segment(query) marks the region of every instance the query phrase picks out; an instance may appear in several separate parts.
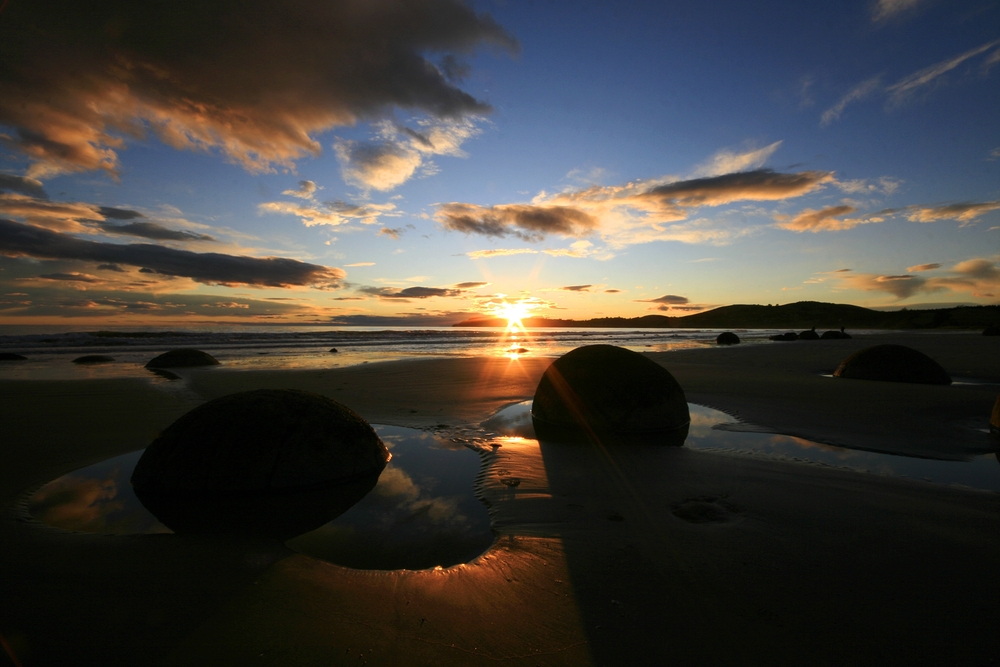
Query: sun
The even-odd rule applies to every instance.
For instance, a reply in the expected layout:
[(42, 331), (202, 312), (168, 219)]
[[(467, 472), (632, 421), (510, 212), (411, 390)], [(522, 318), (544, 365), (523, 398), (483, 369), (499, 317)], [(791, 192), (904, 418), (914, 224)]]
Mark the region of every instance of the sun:
[(497, 312), (497, 316), (507, 319), (507, 331), (525, 330), (522, 320), (529, 314), (529, 308), (526, 304), (518, 302), (513, 303), (505, 302), (498, 306)]

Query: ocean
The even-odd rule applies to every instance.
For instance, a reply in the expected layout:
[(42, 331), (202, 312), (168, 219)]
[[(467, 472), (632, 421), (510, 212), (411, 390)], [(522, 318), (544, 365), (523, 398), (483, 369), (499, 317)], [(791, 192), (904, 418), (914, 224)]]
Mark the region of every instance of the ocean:
[[(0, 325), (0, 351), (27, 356), (25, 361), (0, 362), (0, 379), (69, 379), (111, 377), (149, 377), (144, 364), (162, 352), (177, 348), (195, 348), (208, 352), (228, 368), (253, 369), (295, 369), (326, 368), (397, 359), (462, 356), (533, 356), (554, 357), (586, 344), (611, 344), (638, 351), (661, 351), (713, 345), (721, 329), (543, 328), (510, 332), (503, 328), (430, 328), (327, 326), (217, 325), (184, 328), (146, 327), (122, 327), (104, 331), (82, 326)], [(746, 343), (766, 343), (775, 330), (735, 330)], [(114, 358), (113, 362), (83, 366), (71, 362), (82, 355), (104, 355)]]

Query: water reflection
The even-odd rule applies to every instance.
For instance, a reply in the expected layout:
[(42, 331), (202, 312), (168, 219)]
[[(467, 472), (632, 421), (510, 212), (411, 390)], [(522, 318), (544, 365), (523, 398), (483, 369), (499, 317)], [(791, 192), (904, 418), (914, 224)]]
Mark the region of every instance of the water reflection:
[[(761, 456), (847, 468), (863, 472), (914, 479), (944, 484), (960, 485), (1000, 492), (1000, 453), (981, 455), (967, 461), (937, 460), (876, 453), (819, 443), (796, 437), (764, 433), (729, 431), (719, 427), (738, 423), (724, 412), (689, 403), (691, 422), (685, 446), (694, 450), (719, 451)], [(535, 438), (530, 412), (531, 400), (507, 406), (483, 423), (482, 427), (502, 435)]]
[(129, 534), (184, 532), (224, 532), (218, 525), (219, 516), (231, 518), (224, 531), (269, 535), (283, 540), (296, 551), (345, 566), (366, 569), (419, 569), (468, 562), (488, 549), (493, 540), (487, 508), (474, 496), (473, 483), (480, 470), (480, 457), (475, 451), (413, 428), (373, 426), (394, 455), (380, 476), (357, 481), (347, 492), (317, 486), (298, 494), (278, 494), (267, 497), (265, 502), (243, 498), (195, 498), (178, 513), (175, 503), (169, 509), (159, 506), (155, 499), (143, 498), (157, 516), (141, 503), (128, 481), (143, 450), (122, 455), (60, 477), (30, 496), (28, 510), (38, 520), (63, 529), (85, 532)]

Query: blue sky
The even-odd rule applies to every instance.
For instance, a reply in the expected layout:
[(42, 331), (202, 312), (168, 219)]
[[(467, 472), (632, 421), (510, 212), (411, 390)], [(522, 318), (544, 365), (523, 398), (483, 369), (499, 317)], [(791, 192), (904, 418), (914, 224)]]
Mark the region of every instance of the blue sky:
[(841, 3), (629, 2), (392, 2), (82, 3), (8, 0), (0, 21), (0, 323), (311, 322), (444, 325), (513, 301), (549, 317), (682, 315), (719, 305), (817, 300), (877, 307), (1000, 302), (1000, 3), (994, 1), (868, 0)]

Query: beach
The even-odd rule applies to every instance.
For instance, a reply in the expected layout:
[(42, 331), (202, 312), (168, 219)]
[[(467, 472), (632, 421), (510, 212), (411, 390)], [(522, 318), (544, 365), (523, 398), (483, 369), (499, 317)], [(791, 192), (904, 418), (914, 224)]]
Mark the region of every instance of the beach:
[[(606, 449), (502, 437), (484, 458), (477, 491), (490, 508), (496, 540), (490, 551), (466, 565), (421, 571), (351, 570), (295, 553), (280, 543), (227, 537), (164, 535), (109, 536), (66, 532), (32, 520), (25, 507), (31, 490), (74, 469), (146, 446), (162, 428), (198, 404), (229, 393), (256, 388), (298, 388), (331, 396), (374, 423), (433, 430), (457, 438), (490, 438), (478, 425), (504, 406), (529, 399), (550, 358), (526, 356), (410, 359), (306, 370), (199, 370), (174, 383), (134, 378), (71, 380), (0, 380), (0, 504), (0, 633), (22, 665), (90, 664), (121, 665), (352, 665), (821, 664), (990, 664), (1000, 652), (1000, 494), (769, 458), (650, 446)], [(960, 459), (997, 451), (987, 427), (1000, 387), (1000, 339), (965, 333), (901, 333), (870, 334), (850, 340), (691, 348), (648, 353), (676, 377), (691, 403), (717, 408), (741, 420), (730, 428), (794, 436), (818, 443), (913, 456)], [(878, 343), (904, 343), (933, 357), (958, 381), (949, 387), (827, 378), (850, 352)]]

